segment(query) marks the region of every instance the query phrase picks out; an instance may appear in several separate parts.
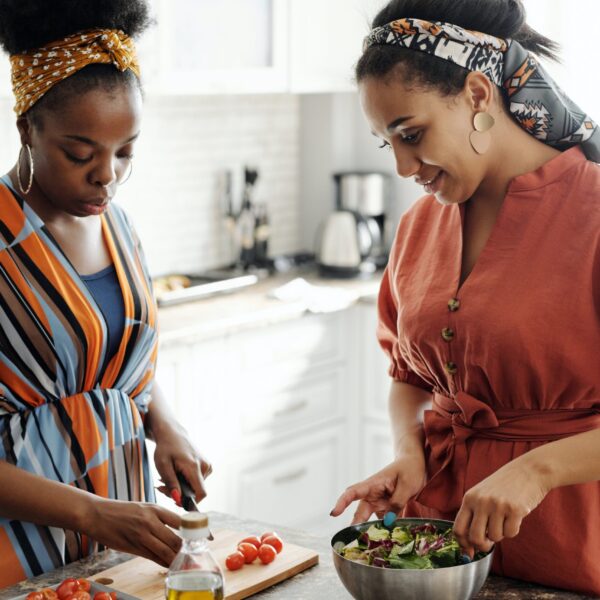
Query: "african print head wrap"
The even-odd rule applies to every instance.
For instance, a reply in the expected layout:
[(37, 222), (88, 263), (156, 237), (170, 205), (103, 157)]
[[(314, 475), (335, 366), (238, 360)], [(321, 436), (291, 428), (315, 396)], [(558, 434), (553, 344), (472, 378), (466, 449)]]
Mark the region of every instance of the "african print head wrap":
[(121, 30), (97, 29), (74, 34), (27, 53), (10, 55), (13, 91), (16, 98), (15, 112), (19, 116), (28, 110), (57, 83), (69, 77), (88, 65), (93, 63), (112, 64), (121, 71), (130, 69), (139, 77), (139, 69), (134, 41)]
[(565, 150), (575, 145), (580, 145), (587, 158), (595, 162), (600, 162), (600, 134), (597, 124), (562, 91), (534, 56), (515, 40), (505, 40), (443, 22), (431, 22), (413, 18), (406, 18), (397, 20), (372, 30), (364, 40), (363, 51), (374, 45), (389, 45), (420, 51), (449, 61), (471, 71), (480, 71), (501, 88), (512, 116), (529, 133), (541, 141), (560, 150)]

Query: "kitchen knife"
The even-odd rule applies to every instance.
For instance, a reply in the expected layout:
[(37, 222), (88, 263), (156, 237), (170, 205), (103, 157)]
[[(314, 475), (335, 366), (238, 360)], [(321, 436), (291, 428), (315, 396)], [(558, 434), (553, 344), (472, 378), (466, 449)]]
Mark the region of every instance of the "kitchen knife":
[[(181, 497), (182, 505), (185, 510), (189, 512), (196, 511), (194, 512), (199, 512), (198, 506), (195, 501), (195, 496), (193, 491), (187, 480), (185, 478), (180, 472), (176, 473), (181, 490)], [(214, 538), (212, 534), (209, 529), (208, 540), (212, 541)]]

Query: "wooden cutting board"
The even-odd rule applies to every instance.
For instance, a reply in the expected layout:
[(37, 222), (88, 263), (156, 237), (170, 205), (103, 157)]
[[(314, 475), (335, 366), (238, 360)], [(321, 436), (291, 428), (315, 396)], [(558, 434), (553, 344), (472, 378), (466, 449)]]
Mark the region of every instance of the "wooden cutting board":
[[(220, 565), (225, 577), (225, 600), (241, 600), (293, 576), (302, 571), (318, 563), (318, 553), (312, 550), (284, 542), (284, 548), (272, 563), (264, 565), (257, 560), (237, 571), (228, 571), (225, 566), (225, 557), (235, 551), (238, 543), (251, 534), (229, 530), (213, 531), (214, 539), (209, 545), (211, 552)], [(164, 580), (168, 570), (144, 558), (136, 558), (96, 574), (88, 579), (98, 581), (113, 588), (144, 600), (164, 600), (165, 596)]]

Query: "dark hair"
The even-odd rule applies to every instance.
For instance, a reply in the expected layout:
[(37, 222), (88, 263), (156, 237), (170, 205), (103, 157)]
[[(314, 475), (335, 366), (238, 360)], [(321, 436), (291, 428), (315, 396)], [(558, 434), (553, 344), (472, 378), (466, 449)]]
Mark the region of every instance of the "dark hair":
[[(517, 41), (525, 48), (535, 54), (557, 60), (558, 44), (534, 30), (526, 24), (526, 12), (521, 0), (391, 0), (377, 15), (373, 21), (372, 28), (382, 26), (392, 21), (403, 18), (417, 18), (430, 21), (442, 21), (502, 38), (511, 38)], [(367, 49), (358, 61), (355, 72), (357, 83), (368, 77), (385, 78), (390, 76), (397, 66), (401, 65), (403, 77), (412, 83), (436, 88), (444, 95), (457, 94), (463, 87), (468, 70), (449, 61), (426, 53), (387, 45), (374, 45)]]
[[(120, 29), (130, 36), (135, 37), (142, 33), (152, 22), (146, 0), (0, 0), (0, 46), (10, 54), (20, 53), (38, 48), (67, 35), (88, 29), (99, 28)], [(55, 86), (36, 103), (27, 113), (40, 125), (39, 113), (44, 110), (53, 110), (58, 108), (74, 95), (79, 95), (99, 87), (110, 91), (122, 85), (140, 86), (138, 79), (131, 70), (123, 72), (108, 64), (93, 64), (87, 66)]]

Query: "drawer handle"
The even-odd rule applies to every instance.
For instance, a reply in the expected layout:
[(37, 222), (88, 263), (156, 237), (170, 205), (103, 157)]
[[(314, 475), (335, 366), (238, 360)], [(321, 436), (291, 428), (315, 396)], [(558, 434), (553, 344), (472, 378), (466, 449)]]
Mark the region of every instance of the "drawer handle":
[(301, 468), (289, 474), (277, 477), (273, 479), (274, 484), (279, 485), (295, 481), (304, 477), (307, 473), (307, 468)]
[(305, 399), (290, 405), (284, 409), (275, 412), (274, 415), (277, 417), (283, 417), (297, 412), (307, 407), (308, 405), (308, 400)]

